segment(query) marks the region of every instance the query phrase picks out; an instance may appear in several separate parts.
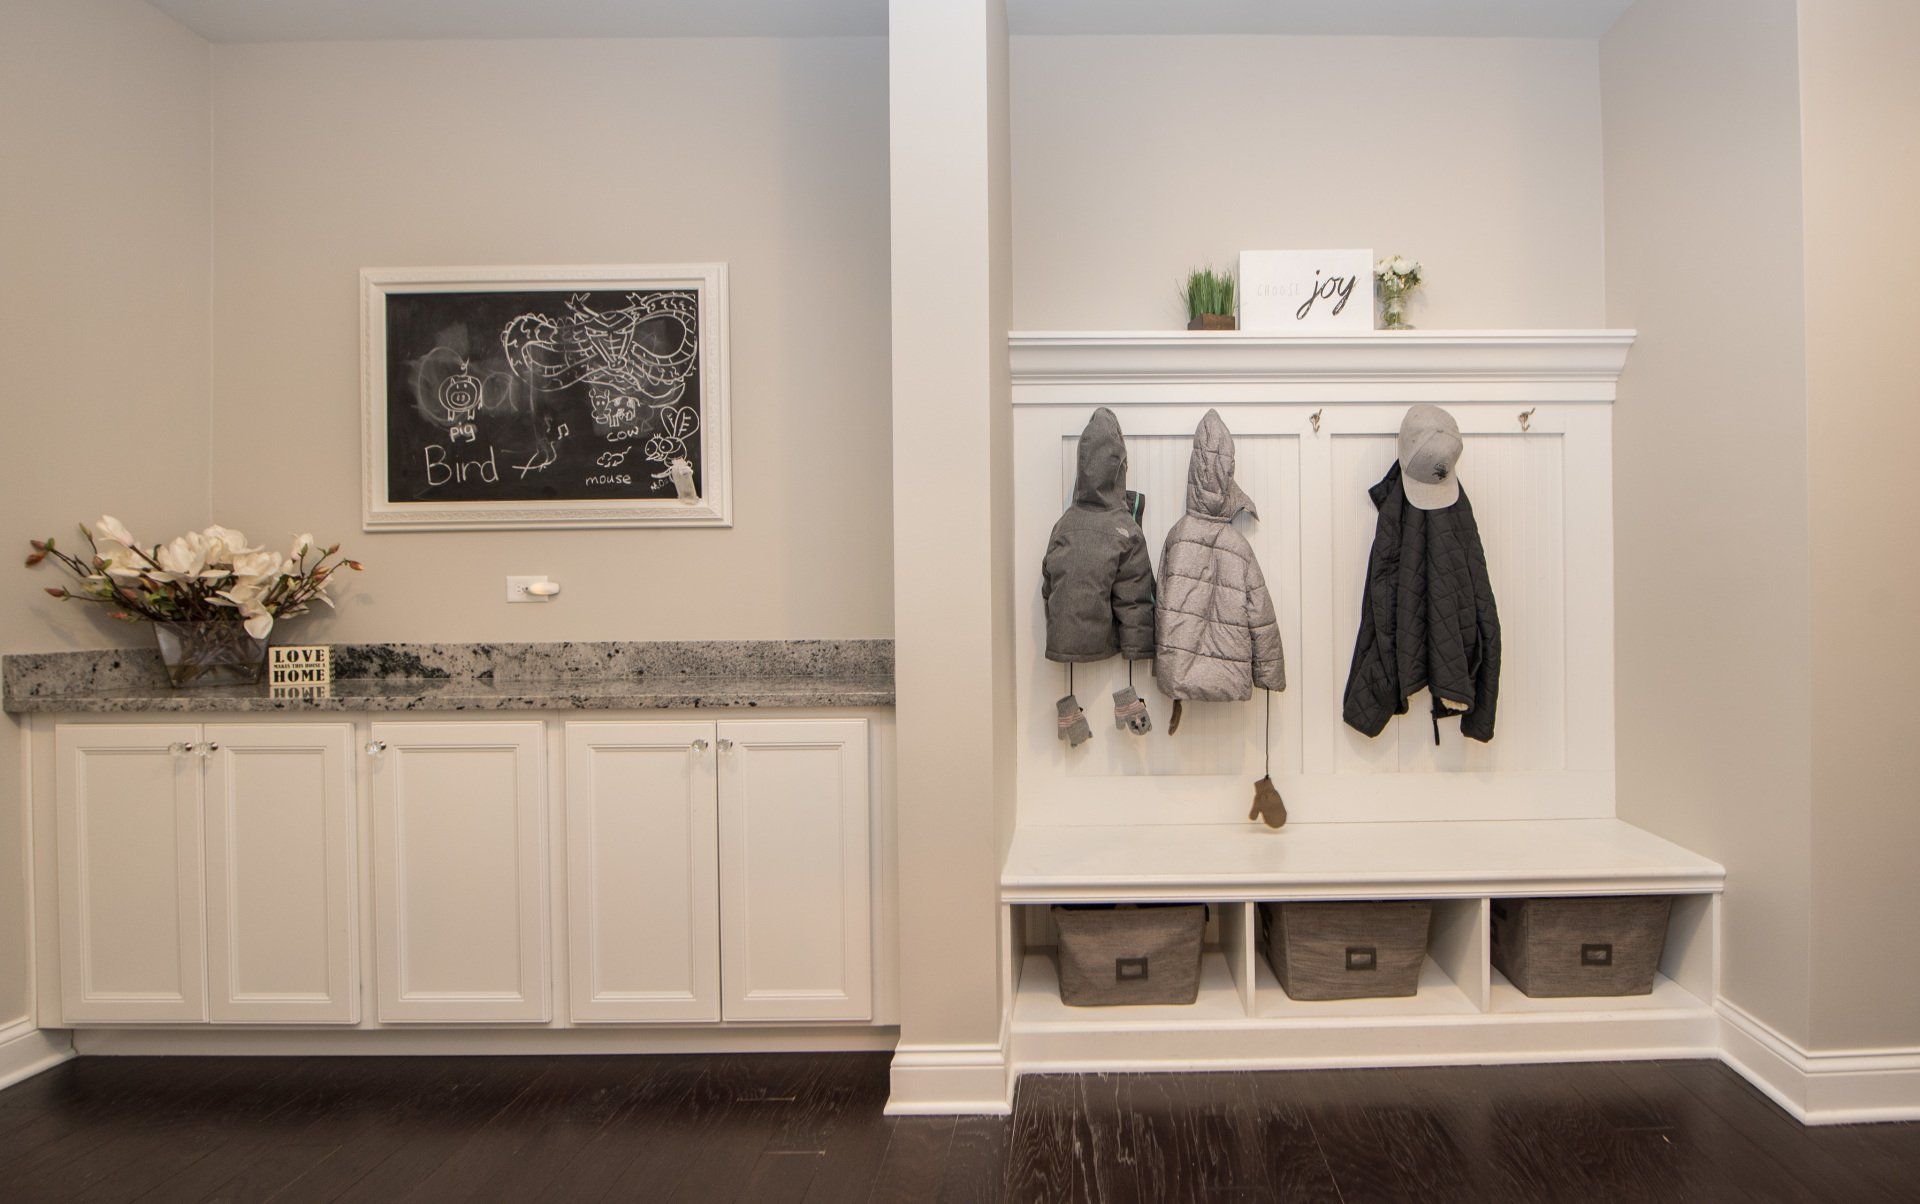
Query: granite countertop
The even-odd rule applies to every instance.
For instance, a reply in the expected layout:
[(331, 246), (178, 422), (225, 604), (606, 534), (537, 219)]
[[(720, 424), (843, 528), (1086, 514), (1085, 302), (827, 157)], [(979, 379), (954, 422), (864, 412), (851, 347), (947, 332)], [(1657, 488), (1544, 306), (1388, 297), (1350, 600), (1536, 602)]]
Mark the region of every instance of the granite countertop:
[(494, 644), (334, 644), (334, 681), (328, 697), (271, 698), (265, 686), (173, 689), (153, 649), (14, 655), (0, 661), (5, 710), (12, 713), (538, 711), (785, 707), (890, 707), (894, 700), (892, 641), (888, 640), (821, 640)]

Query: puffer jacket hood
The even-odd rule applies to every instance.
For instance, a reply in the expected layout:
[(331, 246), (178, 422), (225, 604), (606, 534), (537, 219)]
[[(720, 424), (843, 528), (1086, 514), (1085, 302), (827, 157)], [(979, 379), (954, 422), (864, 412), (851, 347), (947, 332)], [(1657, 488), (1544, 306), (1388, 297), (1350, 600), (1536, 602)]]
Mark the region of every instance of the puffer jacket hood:
[(1127, 453), (1120, 426), (1113, 412), (1103, 407), (1095, 411), (1080, 437), (1072, 503), (1055, 524), (1044, 559), (1041, 584), (1047, 624), (1047, 658), (1057, 662), (1088, 662), (1106, 659), (1118, 652), (1131, 661), (1154, 655), (1154, 582), (1146, 540), (1129, 505), (1126, 490)]
[(1253, 502), (1234, 480), (1235, 453), (1233, 437), (1216, 411), (1209, 410), (1197, 427), (1189, 465), (1187, 512), (1169, 532), (1161, 562), (1161, 594), (1157, 611), (1155, 675), (1160, 690), (1172, 699), (1190, 701), (1235, 701), (1250, 698), (1255, 687), (1271, 690), (1285, 689), (1284, 659), (1275, 610), (1252, 546), (1232, 522), (1240, 512), (1256, 513)]
[(1252, 500), (1235, 481), (1236, 454), (1233, 436), (1215, 410), (1209, 409), (1196, 430), (1189, 466), (1186, 502), (1188, 513), (1198, 517), (1213, 518), (1230, 522), (1243, 510), (1257, 518), (1258, 512)]
[(1101, 407), (1094, 412), (1080, 437), (1073, 497), (1073, 505), (1101, 510), (1124, 508), (1127, 455), (1123, 435), (1116, 417), (1111, 410)]

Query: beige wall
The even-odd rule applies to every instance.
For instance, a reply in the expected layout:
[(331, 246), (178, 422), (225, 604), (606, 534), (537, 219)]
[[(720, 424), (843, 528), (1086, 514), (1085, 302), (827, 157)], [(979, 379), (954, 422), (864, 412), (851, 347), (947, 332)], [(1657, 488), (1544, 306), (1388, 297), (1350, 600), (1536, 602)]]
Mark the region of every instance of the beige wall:
[(1590, 327), (1602, 322), (1604, 301), (1601, 137), (1596, 48), (1593, 42), (1440, 38), (1038, 36), (1013, 42), (1014, 326), (1023, 329), (1152, 329), (1185, 324), (1176, 290), (1189, 267), (1209, 262), (1228, 267), (1243, 248), (1365, 247), (1417, 256), (1428, 269), (1429, 283), (1414, 305), (1413, 322), (1429, 328)]
[(1800, 56), (1805, 174), (1808, 408), (1813, 598), (1813, 1045), (1829, 1049), (1920, 1047), (1920, 913), (1915, 907), (1913, 851), (1920, 848), (1920, 791), (1904, 722), (1920, 672), (1920, 509), (1913, 486), (1920, 429), (1920, 291), (1903, 282), (1920, 262), (1914, 199), (1920, 195), (1920, 8), (1908, 0), (1802, 0)]
[(1801, 173), (1794, 0), (1641, 0), (1603, 40), (1600, 57), (1605, 127), (1608, 323), (1640, 330), (1614, 408), (1618, 814), (1728, 865), (1723, 993), (1798, 1042), (1808, 1038), (1812, 820), (1806, 367), (1802, 306)]
[[(213, 508), (223, 522), (276, 541), (301, 530), (344, 541), (369, 567), (316, 634), (325, 639), (442, 640), (873, 637), (892, 631), (886, 44), (873, 38), (220, 45), (214, 48)], [(361, 534), (358, 269), (369, 266), (701, 262), (730, 263), (735, 525), (731, 530)], [(560, 600), (543, 606), (507, 606), (504, 576), (545, 572), (564, 585)]]
[[(0, 415), (12, 448), (0, 480), (0, 549), (5, 567), (0, 652), (112, 646), (144, 634), (39, 592), (59, 578), (19, 568), (29, 538), (51, 534), (71, 544), (76, 523), (106, 511), (155, 536), (207, 521), (208, 71), (206, 44), (138, 0), (98, 0), (84, 4), (5, 0), (0, 9), (0, 157), (7, 182), (0, 190), (0, 357), (7, 366)], [(27, 1013), (26, 895), (18, 722), (9, 718), (0, 733), (0, 1028)]]

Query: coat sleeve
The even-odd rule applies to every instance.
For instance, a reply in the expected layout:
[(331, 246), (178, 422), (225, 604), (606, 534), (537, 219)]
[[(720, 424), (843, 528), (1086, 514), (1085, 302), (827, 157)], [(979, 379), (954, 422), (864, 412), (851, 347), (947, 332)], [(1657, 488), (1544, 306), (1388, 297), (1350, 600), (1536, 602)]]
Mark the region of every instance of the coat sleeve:
[(1253, 681), (1258, 688), (1269, 690), (1284, 690), (1286, 685), (1283, 650), (1275, 609), (1257, 560), (1249, 558), (1247, 571), (1248, 585), (1247, 601), (1249, 626), (1251, 631)]
[(1477, 654), (1473, 666), (1474, 705), (1461, 719), (1462, 736), (1484, 742), (1490, 742), (1494, 733), (1501, 663), (1501, 631), (1484, 550), (1476, 531), (1470, 544), (1468, 558), (1470, 577), (1474, 593)]
[(1389, 514), (1383, 509), (1377, 524), (1364, 587), (1359, 628), (1343, 700), (1343, 719), (1349, 726), (1372, 738), (1379, 735), (1400, 705), (1394, 623), (1395, 589), (1393, 584), (1397, 577), (1397, 545)]
[(1150, 659), (1155, 653), (1155, 585), (1145, 536), (1135, 531), (1122, 558), (1111, 593), (1120, 653), (1126, 660)]

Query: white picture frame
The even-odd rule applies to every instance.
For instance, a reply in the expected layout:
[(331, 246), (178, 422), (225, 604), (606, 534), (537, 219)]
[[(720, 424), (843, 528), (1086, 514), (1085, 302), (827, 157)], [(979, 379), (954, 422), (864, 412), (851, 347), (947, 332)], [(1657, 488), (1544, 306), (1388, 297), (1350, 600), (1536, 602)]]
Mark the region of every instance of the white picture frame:
[(1240, 329), (1247, 332), (1290, 334), (1368, 333), (1375, 329), (1373, 255), (1370, 249), (1300, 250), (1242, 251), (1239, 258)]
[[(530, 528), (731, 527), (732, 521), (727, 274), (724, 262), (651, 265), (369, 268), (360, 272), (362, 349), (363, 529), (369, 532)], [(389, 347), (389, 312), (410, 305), (410, 329), (421, 328), (432, 295), (446, 294), (449, 315), (462, 302), (495, 312), (519, 293), (553, 297), (526, 317), (544, 322), (516, 328), (551, 331), (588, 319), (590, 338), (511, 339), (505, 330), (462, 330), (462, 349), (433, 348), (415, 360), (412, 347)], [(427, 460), (419, 480), (412, 479), (400, 438), (421, 438), (389, 412), (397, 397), (417, 408), (423, 359), (442, 352), (459, 362), (458, 379), (475, 383), (458, 397), (468, 408), (447, 412), (469, 443), (422, 447)], [(639, 323), (678, 321), (680, 340), (672, 358), (652, 354), (641, 370), (653, 374), (636, 390), (577, 366), (569, 358), (586, 345), (602, 367), (633, 341)], [(521, 439), (539, 454), (487, 444), (485, 459), (477, 458), (491, 403), (480, 403), (482, 380), (507, 392), (497, 411), (538, 432)], [(656, 448), (683, 447), (698, 473), (690, 501), (681, 496), (688, 472), (673, 476), (645, 456), (672, 454)], [(611, 311), (603, 294), (624, 292), (629, 302), (658, 302), (660, 311), (634, 316), (634, 306)], [(458, 493), (442, 501), (423, 495), (421, 481), (432, 487), (458, 477)], [(614, 467), (586, 476), (579, 458), (592, 449)], [(415, 365), (413, 379), (397, 391), (389, 380), (394, 363)], [(524, 497), (531, 477), (552, 496)], [(497, 481), (505, 484), (500, 497), (473, 496)], [(571, 476), (532, 477), (562, 463)], [(600, 481), (613, 493), (594, 497)], [(649, 433), (649, 423), (672, 428)]]

